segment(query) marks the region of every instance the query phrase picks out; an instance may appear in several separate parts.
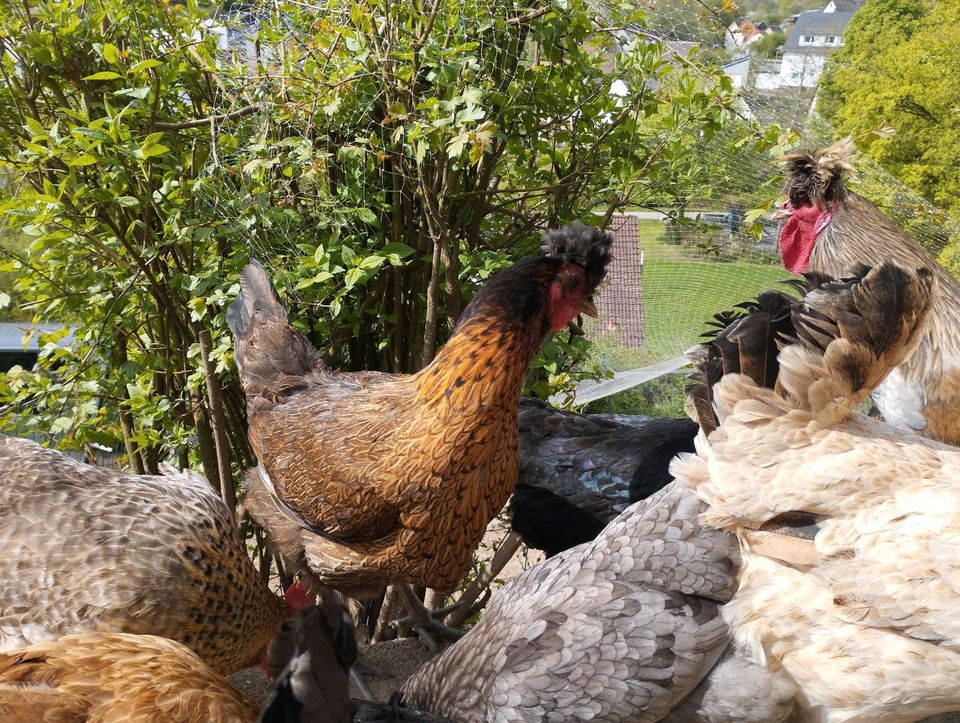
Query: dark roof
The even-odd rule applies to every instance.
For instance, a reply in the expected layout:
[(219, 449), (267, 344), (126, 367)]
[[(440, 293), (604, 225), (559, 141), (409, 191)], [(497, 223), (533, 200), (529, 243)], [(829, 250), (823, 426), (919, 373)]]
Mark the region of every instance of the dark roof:
[[(803, 12), (798, 15), (784, 46), (783, 52), (798, 52), (814, 54), (831, 52), (839, 46), (818, 47), (814, 46), (800, 45), (800, 38), (807, 35), (822, 36), (843, 36), (846, 27), (854, 15), (855, 10), (839, 10), (829, 13), (825, 13), (821, 10), (812, 10)], [(836, 5), (844, 0), (835, 0)]]

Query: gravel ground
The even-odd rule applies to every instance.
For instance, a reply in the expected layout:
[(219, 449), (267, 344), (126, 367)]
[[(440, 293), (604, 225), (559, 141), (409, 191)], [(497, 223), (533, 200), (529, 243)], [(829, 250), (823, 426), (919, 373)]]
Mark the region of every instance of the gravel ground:
[[(363, 672), (364, 677), (378, 701), (387, 702), (395, 691), (415, 672), (432, 657), (416, 638), (403, 638), (375, 644), (359, 645), (359, 659), (383, 675), (378, 675), (372, 672)], [(245, 693), (258, 700), (265, 699), (271, 683), (262, 669), (255, 667), (239, 671), (228, 678), (230, 682)], [(351, 686), (351, 696), (357, 698), (363, 697)]]

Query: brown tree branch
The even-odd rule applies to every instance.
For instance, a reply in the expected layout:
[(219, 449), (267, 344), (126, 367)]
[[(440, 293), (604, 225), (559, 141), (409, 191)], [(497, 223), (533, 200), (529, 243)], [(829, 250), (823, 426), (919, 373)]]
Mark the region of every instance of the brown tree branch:
[(173, 123), (157, 122), (152, 124), (151, 128), (155, 130), (164, 131), (176, 131), (205, 126), (214, 123), (220, 123), (249, 115), (261, 109), (263, 105), (257, 104), (252, 105), (248, 105), (226, 113), (213, 115), (208, 117)]

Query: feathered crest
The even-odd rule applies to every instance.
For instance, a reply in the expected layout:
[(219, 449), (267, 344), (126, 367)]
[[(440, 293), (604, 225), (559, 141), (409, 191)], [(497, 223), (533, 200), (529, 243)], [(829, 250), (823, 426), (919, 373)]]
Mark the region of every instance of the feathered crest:
[(578, 220), (560, 229), (546, 231), (543, 235), (541, 250), (545, 256), (576, 264), (582, 267), (591, 290), (595, 289), (603, 279), (607, 266), (611, 259), (610, 248), (613, 241), (612, 235), (587, 226)]
[(784, 190), (793, 206), (812, 205), (822, 209), (833, 203), (843, 199), (846, 192), (844, 182), (852, 170), (852, 158), (854, 147), (852, 139), (846, 138), (816, 153), (804, 150), (798, 151), (782, 156), (779, 160), (786, 164), (785, 173), (786, 181)]

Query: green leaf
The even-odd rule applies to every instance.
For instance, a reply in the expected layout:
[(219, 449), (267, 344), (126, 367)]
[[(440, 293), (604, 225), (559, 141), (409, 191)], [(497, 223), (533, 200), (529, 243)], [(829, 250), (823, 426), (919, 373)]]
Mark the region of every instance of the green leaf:
[(161, 61), (154, 59), (146, 59), (136, 63), (130, 67), (130, 72), (133, 73), (140, 72), (162, 65)]
[(345, 289), (351, 289), (360, 279), (364, 278), (365, 274), (363, 269), (355, 266), (347, 271), (344, 277), (344, 283)]
[(110, 64), (116, 64), (120, 58), (120, 53), (118, 48), (113, 43), (105, 43), (101, 54), (104, 60)]
[(132, 196), (121, 196), (116, 199), (118, 204), (123, 207), (131, 207), (138, 206), (140, 203), (138, 199)]
[(138, 151), (138, 155), (143, 159), (148, 159), (152, 157), (160, 156), (169, 151), (168, 147), (161, 144), (156, 144), (150, 145), (142, 144)]
[(385, 260), (385, 257), (378, 255), (371, 255), (364, 258), (360, 263), (359, 268), (368, 270), (380, 268)]
[(357, 214), (361, 221), (365, 223), (376, 225), (378, 219), (374, 212), (368, 208), (361, 207), (357, 209)]
[(0, 309), (5, 308), (11, 304), (11, 298), (7, 293), (0, 292)]
[(392, 242), (383, 247), (381, 251), (384, 255), (396, 255), (403, 258), (415, 253), (415, 248), (401, 242)]
[(395, 118), (399, 120), (403, 120), (407, 118), (408, 114), (406, 106), (401, 102), (394, 102), (387, 107), (387, 113)]
[(343, 263), (349, 266), (356, 266), (358, 261), (358, 256), (350, 246), (345, 245), (341, 247), (341, 256)]
[(68, 162), (68, 166), (86, 166), (96, 164), (98, 159), (94, 156), (87, 153), (76, 157)]
[(58, 434), (65, 433), (71, 429), (72, 425), (72, 418), (63, 416), (54, 420), (50, 427), (51, 433)]
[(114, 92), (113, 95), (116, 96), (132, 97), (138, 99), (144, 99), (149, 96), (151, 89), (148, 85), (143, 87), (122, 89)]
[(111, 80), (120, 79), (124, 76), (114, 71), (101, 71), (91, 75), (83, 77), (82, 80), (89, 81)]
[(454, 158), (459, 157), (471, 137), (469, 131), (464, 131), (455, 136), (447, 146), (447, 153), (449, 158)]

